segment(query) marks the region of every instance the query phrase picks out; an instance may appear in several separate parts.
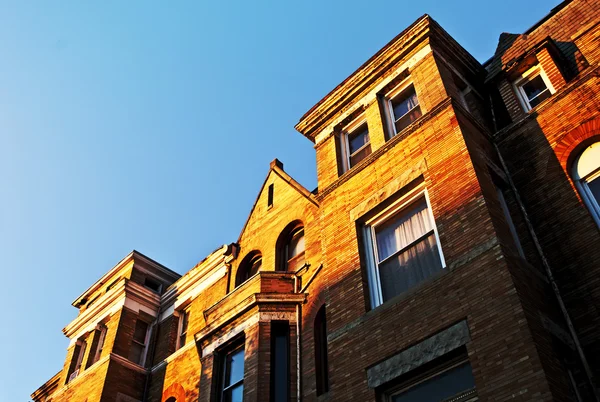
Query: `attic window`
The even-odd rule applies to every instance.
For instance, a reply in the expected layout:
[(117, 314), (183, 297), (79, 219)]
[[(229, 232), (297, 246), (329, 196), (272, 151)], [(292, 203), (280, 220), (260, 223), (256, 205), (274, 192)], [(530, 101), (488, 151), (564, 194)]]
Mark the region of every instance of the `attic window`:
[(160, 282), (156, 281), (151, 278), (146, 277), (144, 281), (144, 286), (149, 289), (155, 292), (160, 294), (160, 293), (162, 289), (162, 285)]
[(274, 184), (270, 184), (268, 188), (268, 207), (272, 207), (273, 203), (274, 193)]

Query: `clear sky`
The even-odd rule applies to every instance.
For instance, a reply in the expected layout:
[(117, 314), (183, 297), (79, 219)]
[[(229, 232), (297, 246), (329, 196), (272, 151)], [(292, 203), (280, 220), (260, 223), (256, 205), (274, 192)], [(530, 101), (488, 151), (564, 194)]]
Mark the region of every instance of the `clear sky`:
[(316, 186), (314, 150), (311, 143), (292, 128), (309, 108), (421, 14), (428, 13), (482, 63), (493, 54), (500, 32), (522, 32), (550, 11), (559, 0), (356, 1), (352, 0), (302, 1), (175, 1), (0, 1), (0, 268), (4, 285), (0, 297), (3, 315), (0, 333), (0, 401), (28, 401), (30, 393), (62, 368), (68, 342), (61, 331), (78, 313), (69, 303), (134, 248), (182, 274), (220, 245), (236, 240), (274, 157), (284, 161), (286, 171), (311, 190)]

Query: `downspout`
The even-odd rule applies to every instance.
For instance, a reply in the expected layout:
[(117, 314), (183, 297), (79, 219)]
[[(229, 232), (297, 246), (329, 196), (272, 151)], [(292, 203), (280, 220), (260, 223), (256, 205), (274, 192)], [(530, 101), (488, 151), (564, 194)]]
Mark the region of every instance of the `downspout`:
[[(534, 243), (536, 250), (542, 261), (546, 274), (559, 305), (559, 307), (564, 318), (582, 364), (596, 401), (600, 401), (593, 374), (590, 367), (582, 347), (578, 336), (563, 299), (555, 279), (553, 272), (542, 248), (540, 242), (531, 222), (529, 216), (510, 174), (504, 159), (496, 142), (492, 141), (507, 179), (509, 185), (515, 196), (530, 235)], [(492, 100), (490, 95), (490, 103), (494, 128), (497, 131), (496, 123)]]
[[(297, 402), (301, 402), (301, 357), (300, 353), (301, 349), (300, 335), (301, 325), (300, 323), (301, 319), (301, 305), (296, 303), (296, 346), (297, 350), (296, 357), (297, 386)], [(298, 284), (298, 277), (296, 272), (294, 276), (294, 293), (299, 293)]]

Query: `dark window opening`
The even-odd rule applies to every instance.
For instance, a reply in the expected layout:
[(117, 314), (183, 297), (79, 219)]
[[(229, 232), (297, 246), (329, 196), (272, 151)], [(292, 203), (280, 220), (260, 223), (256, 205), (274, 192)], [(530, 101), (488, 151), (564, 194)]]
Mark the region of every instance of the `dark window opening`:
[(277, 242), (277, 270), (280, 271), (294, 272), (301, 268), (305, 265), (305, 245), (304, 228), (301, 223), (295, 222), (285, 228)]
[(270, 208), (273, 204), (274, 192), (274, 184), (270, 184), (268, 188), (268, 205)]
[(236, 288), (243, 283), (256, 274), (260, 269), (262, 265), (262, 257), (261, 252), (255, 251), (248, 254), (241, 262), (236, 275), (235, 286)]
[(271, 402), (285, 402), (289, 401), (290, 389), (290, 377), (289, 324), (287, 321), (273, 321), (271, 324)]
[(129, 354), (129, 360), (137, 364), (142, 365), (144, 364), (147, 343), (149, 324), (141, 320), (137, 320), (135, 326), (133, 337)]
[(160, 294), (160, 293), (162, 289), (162, 284), (159, 282), (150, 278), (146, 277), (144, 281), (144, 286), (149, 289), (155, 292)]
[(324, 304), (317, 313), (314, 322), (315, 361), (316, 383), (316, 390), (318, 395), (328, 392), (329, 388), (328, 367), (327, 344), (326, 312), (326, 308)]

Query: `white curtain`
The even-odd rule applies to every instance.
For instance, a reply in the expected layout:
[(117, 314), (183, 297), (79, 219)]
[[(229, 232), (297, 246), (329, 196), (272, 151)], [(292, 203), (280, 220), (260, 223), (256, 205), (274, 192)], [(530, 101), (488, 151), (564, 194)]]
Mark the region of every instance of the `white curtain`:
[[(433, 227), (424, 198), (412, 206), (409, 210), (376, 229), (379, 271), (381, 283), (382, 295), (384, 301), (411, 288), (442, 269), (442, 266), (435, 235), (432, 231)], [(428, 232), (432, 232), (429, 235), (403, 252), (395, 255), (398, 251), (406, 247)]]

